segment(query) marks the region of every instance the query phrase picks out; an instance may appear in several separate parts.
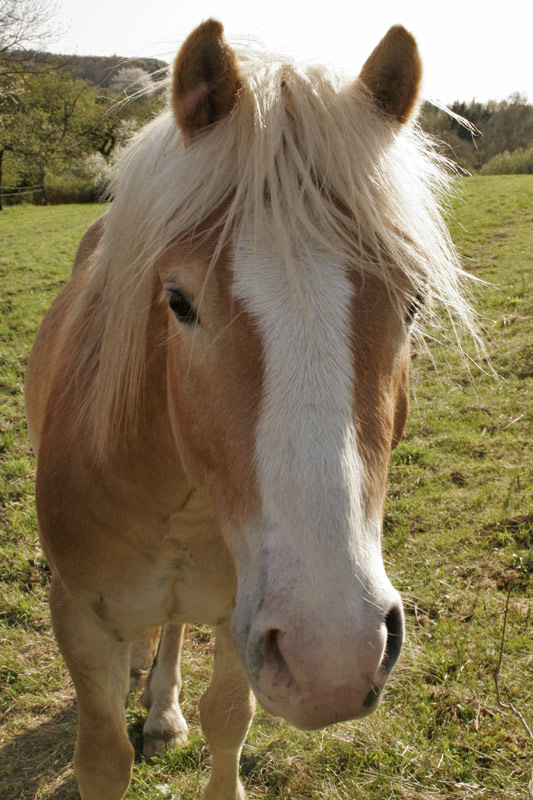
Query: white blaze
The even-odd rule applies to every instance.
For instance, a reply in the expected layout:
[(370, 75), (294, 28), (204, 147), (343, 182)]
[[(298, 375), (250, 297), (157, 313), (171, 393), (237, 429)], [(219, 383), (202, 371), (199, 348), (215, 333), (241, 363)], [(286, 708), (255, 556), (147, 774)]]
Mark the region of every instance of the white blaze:
[(379, 522), (364, 518), (363, 467), (359, 453), (354, 418), (354, 371), (351, 347), (351, 304), (354, 290), (345, 266), (320, 251), (304, 263), (282, 264), (265, 242), (255, 243), (243, 236), (235, 252), (234, 291), (256, 319), (265, 352), (263, 397), (256, 442), (256, 458), (263, 517), (255, 525), (261, 548), (268, 551), (268, 596), (279, 596), (280, 604), (297, 583), (305, 596), (308, 609), (318, 605), (324, 613), (325, 596), (347, 589), (347, 602), (377, 597), (370, 587), (382, 583), (384, 573), (380, 550)]

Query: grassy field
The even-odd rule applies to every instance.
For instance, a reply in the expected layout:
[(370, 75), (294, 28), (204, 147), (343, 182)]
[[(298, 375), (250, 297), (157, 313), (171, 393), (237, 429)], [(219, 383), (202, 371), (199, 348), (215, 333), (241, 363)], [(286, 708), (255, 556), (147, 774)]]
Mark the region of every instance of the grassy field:
[[(495, 372), (466, 363), (450, 345), (432, 343), (431, 356), (421, 347), (413, 353), (411, 414), (405, 438), (393, 455), (385, 520), (384, 550), (390, 577), (405, 597), (408, 643), (380, 708), (371, 718), (314, 733), (300, 733), (259, 711), (242, 754), (242, 775), (251, 799), (287, 798), (341, 800), (455, 800), (480, 797), (484, 800), (525, 800), (533, 766), (533, 741), (515, 712), (496, 703), (494, 672), (501, 658), (498, 682), (502, 702), (513, 706), (533, 728), (533, 560), (532, 549), (533, 506), (532, 429), (533, 391), (533, 295), (531, 259), (533, 251), (533, 175), (466, 179), (450, 225), (469, 270), (491, 283), (474, 292)], [(25, 428), (22, 392), (24, 371), (32, 338), (44, 312), (68, 276), (76, 246), (83, 231), (103, 210), (95, 205), (44, 208), (9, 208), (0, 214), (1, 333), (0, 368), (1, 549), (0, 592), (0, 793), (1, 800), (67, 800), (78, 797), (71, 762), (76, 732), (75, 701), (69, 678), (51, 633), (46, 599), (49, 575), (38, 547), (33, 493), (34, 463)], [(143, 711), (133, 697), (128, 713), (130, 734), (138, 753), (128, 799), (199, 798), (209, 765), (209, 754), (199, 727), (198, 700), (208, 681), (212, 652), (208, 629), (192, 628), (188, 635), (184, 667), (183, 709), (192, 729), (189, 746), (146, 763), (140, 758)], [(507, 603), (505, 638), (501, 633)]]

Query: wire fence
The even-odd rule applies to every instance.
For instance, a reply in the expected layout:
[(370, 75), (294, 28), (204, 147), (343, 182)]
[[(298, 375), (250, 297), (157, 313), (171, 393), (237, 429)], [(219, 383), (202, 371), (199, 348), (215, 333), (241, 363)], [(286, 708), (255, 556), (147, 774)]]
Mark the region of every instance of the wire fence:
[(39, 191), (44, 191), (44, 184), (40, 184), (36, 185), (23, 187), (5, 187), (9, 191), (2, 190), (0, 193), (0, 200), (8, 197), (13, 197), (20, 196), (28, 194), (33, 194)]

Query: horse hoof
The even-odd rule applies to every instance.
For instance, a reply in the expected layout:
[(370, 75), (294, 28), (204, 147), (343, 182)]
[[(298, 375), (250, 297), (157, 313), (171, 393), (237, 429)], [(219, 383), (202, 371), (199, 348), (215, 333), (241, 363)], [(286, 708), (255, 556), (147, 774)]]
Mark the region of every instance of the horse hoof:
[(145, 759), (150, 759), (157, 755), (162, 753), (168, 748), (180, 748), (186, 745), (188, 738), (187, 731), (181, 731), (166, 733), (161, 731), (153, 734), (145, 734), (143, 744), (143, 755)]

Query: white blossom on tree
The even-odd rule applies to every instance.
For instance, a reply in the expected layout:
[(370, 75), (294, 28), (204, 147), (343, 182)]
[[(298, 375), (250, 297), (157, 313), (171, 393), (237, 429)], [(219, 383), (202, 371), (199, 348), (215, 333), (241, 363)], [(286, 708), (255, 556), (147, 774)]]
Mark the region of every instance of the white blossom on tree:
[(140, 67), (134, 66), (124, 66), (118, 70), (109, 83), (109, 89), (113, 92), (130, 96), (149, 89), (152, 83), (149, 73), (148, 73)]

